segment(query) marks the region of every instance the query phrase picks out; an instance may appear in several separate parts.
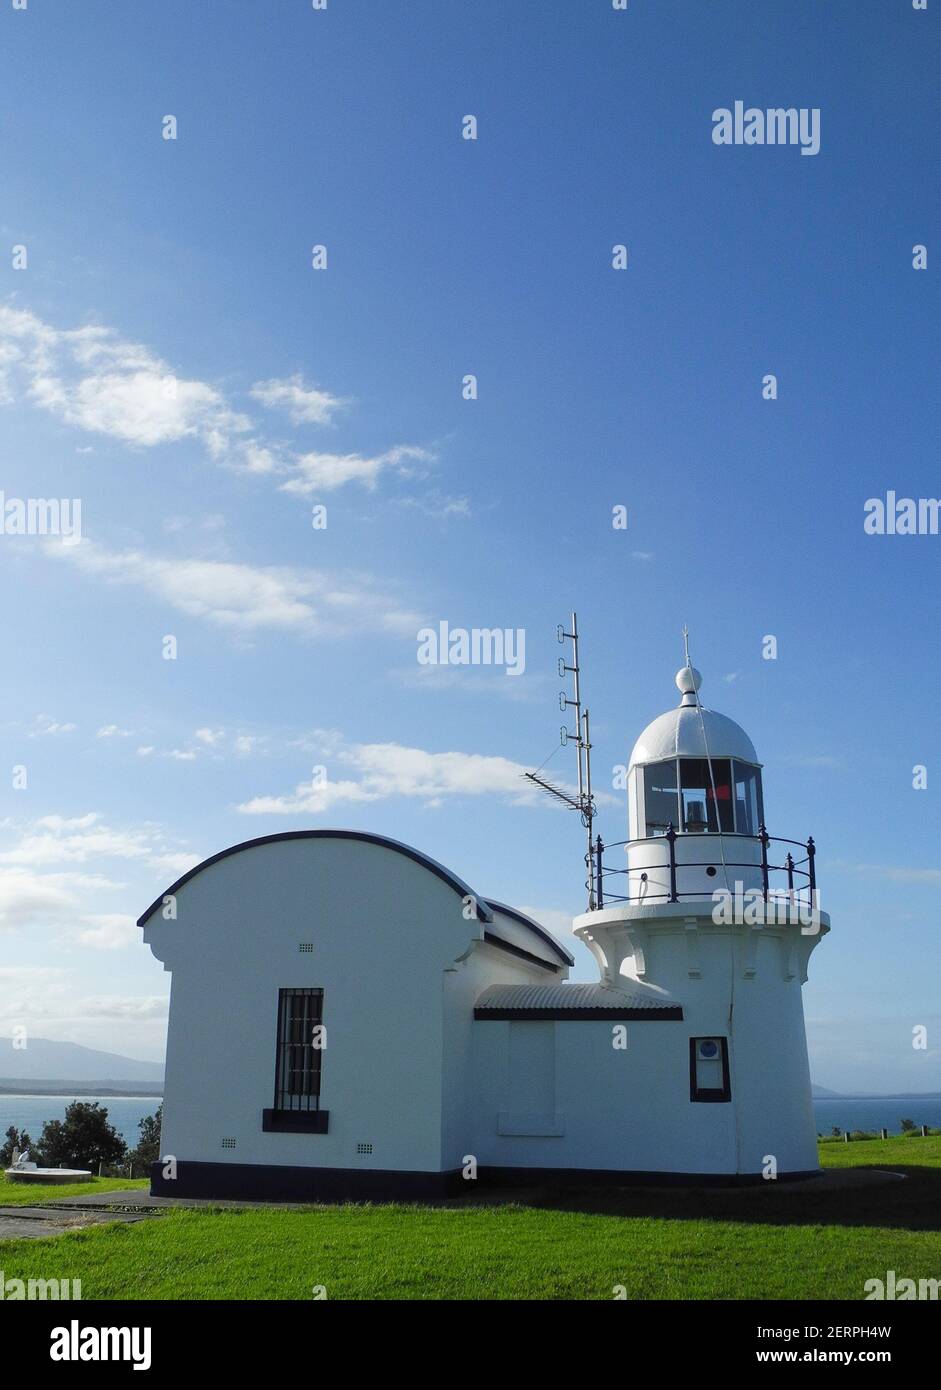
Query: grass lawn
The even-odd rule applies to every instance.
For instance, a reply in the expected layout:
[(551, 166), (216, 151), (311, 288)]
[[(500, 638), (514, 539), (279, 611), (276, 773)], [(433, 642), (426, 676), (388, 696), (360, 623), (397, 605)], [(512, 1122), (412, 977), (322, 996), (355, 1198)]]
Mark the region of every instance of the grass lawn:
[[(6, 1278), (81, 1278), (84, 1298), (241, 1299), (309, 1299), (315, 1286), (324, 1286), (329, 1298), (370, 1299), (611, 1299), (615, 1285), (623, 1285), (630, 1299), (863, 1298), (865, 1280), (894, 1269), (900, 1277), (941, 1278), (941, 1138), (821, 1145), (824, 1167), (882, 1167), (907, 1173), (907, 1182), (814, 1191), (796, 1184), (746, 1189), (626, 1189), (614, 1192), (541, 1192), (504, 1205), (459, 1203), (436, 1207), (348, 1205), (285, 1209), (175, 1211), (137, 1224), (101, 1226), (46, 1240), (0, 1241), (0, 1265)], [(9, 1187), (0, 1186), (0, 1204)]]

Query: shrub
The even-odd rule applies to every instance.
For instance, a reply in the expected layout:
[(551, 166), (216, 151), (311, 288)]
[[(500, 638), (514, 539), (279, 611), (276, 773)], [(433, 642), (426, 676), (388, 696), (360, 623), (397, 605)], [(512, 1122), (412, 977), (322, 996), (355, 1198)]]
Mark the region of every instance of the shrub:
[(39, 1145), (43, 1155), (44, 1165), (51, 1167), (63, 1166), (89, 1169), (95, 1173), (99, 1166), (126, 1163), (127, 1145), (108, 1120), (108, 1110), (95, 1102), (74, 1101), (67, 1107), (64, 1120), (47, 1121), (44, 1125)]
[(139, 1138), (137, 1146), (128, 1156), (128, 1161), (134, 1164), (136, 1170), (149, 1170), (151, 1164), (160, 1158), (160, 1133), (162, 1121), (162, 1102), (155, 1114), (141, 1118), (139, 1124)]
[(6, 1132), (6, 1140), (0, 1147), (0, 1168), (6, 1168), (12, 1165), (14, 1147), (22, 1153), (29, 1149), (29, 1161), (35, 1162), (40, 1166), (44, 1166), (38, 1144), (31, 1139), (27, 1131), (17, 1131), (16, 1126), (10, 1126)]

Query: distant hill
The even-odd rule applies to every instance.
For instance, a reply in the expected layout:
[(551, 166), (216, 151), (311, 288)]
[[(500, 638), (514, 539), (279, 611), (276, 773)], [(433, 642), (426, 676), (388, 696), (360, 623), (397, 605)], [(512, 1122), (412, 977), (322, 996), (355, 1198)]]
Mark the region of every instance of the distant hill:
[(842, 1094), (813, 1083), (812, 1086), (812, 1097), (819, 1098), (825, 1099), (830, 1098), (843, 1098)]
[(14, 1049), (11, 1038), (0, 1038), (0, 1089), (6, 1089), (19, 1083), (36, 1083), (37, 1089), (49, 1089), (52, 1085), (63, 1086), (75, 1081), (84, 1091), (97, 1084), (104, 1089), (128, 1090), (140, 1085), (151, 1091), (163, 1086), (164, 1068), (160, 1063), (144, 1061), (93, 1049), (70, 1042), (29, 1037), (26, 1048)]

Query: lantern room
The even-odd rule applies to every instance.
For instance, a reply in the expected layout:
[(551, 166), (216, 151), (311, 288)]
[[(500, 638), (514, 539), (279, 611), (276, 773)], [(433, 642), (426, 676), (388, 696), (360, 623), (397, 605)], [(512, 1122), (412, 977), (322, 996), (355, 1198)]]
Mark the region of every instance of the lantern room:
[(677, 672), (676, 683), (681, 693), (681, 705), (655, 719), (638, 738), (631, 755), (628, 778), (630, 839), (639, 840), (665, 835), (671, 829), (680, 834), (712, 834), (757, 836), (764, 821), (760, 765), (752, 741), (732, 719), (701, 707), (696, 696), (702, 681), (699, 672), (688, 666)]

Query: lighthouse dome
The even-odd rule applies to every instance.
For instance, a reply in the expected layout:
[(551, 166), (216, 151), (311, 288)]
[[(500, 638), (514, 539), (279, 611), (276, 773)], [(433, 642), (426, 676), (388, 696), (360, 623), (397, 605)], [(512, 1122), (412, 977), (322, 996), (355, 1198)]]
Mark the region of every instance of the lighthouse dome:
[(730, 718), (714, 711), (697, 706), (697, 693), (702, 680), (699, 672), (688, 665), (677, 672), (676, 683), (682, 695), (680, 705), (654, 719), (641, 733), (632, 750), (629, 766), (682, 757), (705, 758), (734, 758), (757, 765), (758, 759), (753, 743), (743, 729)]

